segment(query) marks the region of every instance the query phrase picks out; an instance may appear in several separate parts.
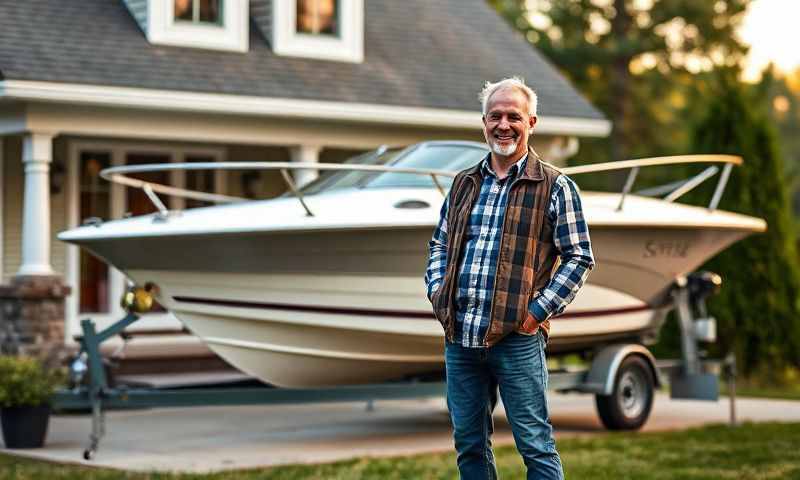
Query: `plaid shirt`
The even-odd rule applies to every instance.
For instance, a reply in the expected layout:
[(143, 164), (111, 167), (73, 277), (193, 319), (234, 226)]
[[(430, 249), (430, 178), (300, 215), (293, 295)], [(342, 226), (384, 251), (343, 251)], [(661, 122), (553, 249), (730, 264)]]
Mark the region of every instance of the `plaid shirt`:
[[(473, 207), (465, 235), (464, 250), (459, 269), (455, 300), (456, 304), (455, 338), (460, 339), (463, 347), (481, 347), (489, 325), (498, 256), (509, 188), (525, 165), (527, 155), (510, 168), (507, 178), (500, 180), (492, 170), (487, 157), (482, 164), (483, 181), (478, 199)], [(561, 174), (553, 185), (547, 218), (553, 226), (555, 247), (560, 252), (561, 262), (547, 286), (535, 294), (528, 307), (535, 319), (540, 322), (562, 312), (572, 300), (594, 265), (587, 225), (584, 219), (577, 187), (567, 176)], [(447, 268), (447, 227), (448, 197), (442, 206), (440, 221), (429, 244), (430, 256), (425, 278), (429, 299), (441, 284)]]

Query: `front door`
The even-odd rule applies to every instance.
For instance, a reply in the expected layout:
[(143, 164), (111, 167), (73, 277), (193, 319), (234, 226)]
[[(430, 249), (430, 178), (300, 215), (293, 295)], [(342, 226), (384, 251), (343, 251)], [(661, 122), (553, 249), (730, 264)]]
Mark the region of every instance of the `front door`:
[[(154, 213), (159, 210), (156, 206), (141, 188), (125, 187), (125, 202), (126, 200), (125, 213), (126, 216), (139, 216)], [(127, 153), (125, 159), (127, 165), (161, 164), (166, 163), (170, 163), (172, 156), (166, 153)], [(148, 172), (132, 174), (131, 177), (140, 180), (151, 183), (165, 185), (170, 184), (170, 177), (168, 172), (163, 171), (159, 172)], [(149, 315), (166, 312), (165, 308), (156, 301)], [(170, 208), (170, 198), (159, 197), (162, 202)]]
[[(79, 173), (79, 190), (78, 199), (80, 224), (95, 220), (101, 221), (111, 219), (111, 184), (99, 176), (100, 171), (111, 166), (111, 152), (100, 150), (87, 150), (80, 152), (78, 165)], [(96, 317), (109, 315), (111, 311), (110, 305), (111, 269), (101, 260), (81, 248), (79, 254), (80, 276), (78, 301), (78, 310), (81, 316)]]

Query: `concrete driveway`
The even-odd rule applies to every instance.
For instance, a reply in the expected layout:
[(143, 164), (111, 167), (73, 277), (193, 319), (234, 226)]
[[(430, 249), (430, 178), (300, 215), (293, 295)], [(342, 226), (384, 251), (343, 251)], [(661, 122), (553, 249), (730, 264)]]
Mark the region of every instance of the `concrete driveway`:
[[(93, 462), (83, 462), (81, 456), (90, 428), (90, 418), (84, 415), (56, 416), (51, 422), (47, 445), (44, 449), (4, 452), (62, 462), (81, 463), (129, 470), (198, 472), (271, 466), (286, 464), (326, 462), (364, 456), (391, 456), (451, 450), (452, 443), (446, 409), (443, 399), (379, 401), (370, 412), (364, 402), (343, 404), (180, 408), (112, 412), (107, 415), (107, 433)], [(669, 430), (729, 421), (728, 399), (712, 402), (671, 400), (667, 395), (659, 394), (645, 431)], [(552, 394), (550, 398), (551, 414), (558, 437), (593, 434), (604, 431), (594, 411), (594, 401), (592, 395)], [(800, 402), (756, 399), (738, 399), (736, 404), (739, 421), (800, 421)], [(497, 408), (495, 441), (497, 445), (512, 444), (513, 440), (502, 409)]]

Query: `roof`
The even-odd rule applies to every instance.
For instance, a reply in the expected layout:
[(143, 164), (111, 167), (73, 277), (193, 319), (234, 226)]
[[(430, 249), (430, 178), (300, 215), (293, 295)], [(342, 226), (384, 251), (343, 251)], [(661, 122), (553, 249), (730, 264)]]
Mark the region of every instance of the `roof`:
[(0, 2), (0, 80), (20, 80), (265, 97), (473, 111), (479, 110), (477, 94), (485, 81), (519, 74), (539, 93), (539, 115), (586, 119), (604, 119), (603, 115), (573, 88), (522, 36), (513, 30), (482, 0), (369, 0), (365, 2), (365, 61), (359, 64), (275, 56), (264, 33), (269, 19), (269, 0), (251, 0), (250, 46), (247, 54), (151, 45), (121, 0), (83, 0), (74, 3), (61, 0), (27, 0), (23, 2)]

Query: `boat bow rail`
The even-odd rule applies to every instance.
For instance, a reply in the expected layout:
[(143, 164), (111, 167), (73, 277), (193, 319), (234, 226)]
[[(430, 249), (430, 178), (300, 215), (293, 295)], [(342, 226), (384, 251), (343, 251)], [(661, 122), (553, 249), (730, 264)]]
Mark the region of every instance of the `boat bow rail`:
[(142, 188), (159, 212), (159, 218), (164, 219), (168, 217), (168, 210), (152, 192), (218, 203), (227, 203), (251, 200), (246, 198), (214, 194), (143, 181), (127, 176), (131, 174), (170, 171), (209, 170), (279, 170), (288, 188), (299, 200), (308, 216), (314, 216), (304, 199), (303, 193), (289, 174), (289, 170), (361, 171), (365, 172), (386, 173), (386, 172), (429, 176), (441, 194), (446, 196), (446, 192), (438, 176), (454, 178), (458, 172), (446, 170), (375, 165), (332, 164), (309, 162), (194, 162), (190, 163), (166, 163), (111, 167), (101, 171), (100, 176), (109, 181), (135, 188)]
[[(710, 211), (716, 210), (728, 181), (732, 167), (744, 163), (740, 156), (715, 154), (704, 154), (700, 155), (687, 155), (658, 157), (619, 161), (564, 168), (562, 172), (568, 175), (605, 172), (621, 170), (630, 170), (622, 191), (617, 211), (622, 211), (626, 196), (630, 193), (640, 168), (673, 165), (720, 163), (724, 165), (723, 170), (708, 207)], [(672, 202), (692, 190), (717, 173), (717, 167), (712, 166), (694, 177), (667, 185), (668, 188), (664, 191), (653, 189), (654, 193), (666, 193), (663, 201)]]
[[(189, 163), (170, 163), (117, 166), (102, 170), (99, 175), (108, 181), (135, 188), (141, 188), (158, 210), (157, 219), (163, 221), (169, 218), (169, 212), (156, 193), (217, 203), (241, 202), (251, 200), (246, 198), (204, 192), (144, 181), (128, 176), (132, 174), (171, 171), (236, 170), (278, 170), (289, 189), (298, 200), (308, 216), (314, 216), (306, 201), (302, 191), (288, 172), (294, 170), (351, 171), (381, 173), (396, 173), (429, 176), (443, 197), (447, 193), (439, 177), (454, 178), (458, 172), (449, 170), (405, 167), (392, 165), (337, 164), (308, 162), (193, 162)], [(617, 212), (623, 209), (626, 197), (630, 194), (640, 169), (646, 167), (693, 164), (723, 164), (722, 172), (708, 206), (709, 211), (716, 211), (728, 181), (732, 167), (744, 163), (741, 157), (730, 155), (706, 154), (657, 157), (618, 161), (562, 168), (561, 172), (568, 175), (575, 175), (625, 170), (629, 172), (621, 192)], [(699, 174), (687, 179), (639, 192), (643, 195), (665, 195), (662, 199), (668, 202), (673, 202), (715, 175), (720, 169), (712, 165)]]

